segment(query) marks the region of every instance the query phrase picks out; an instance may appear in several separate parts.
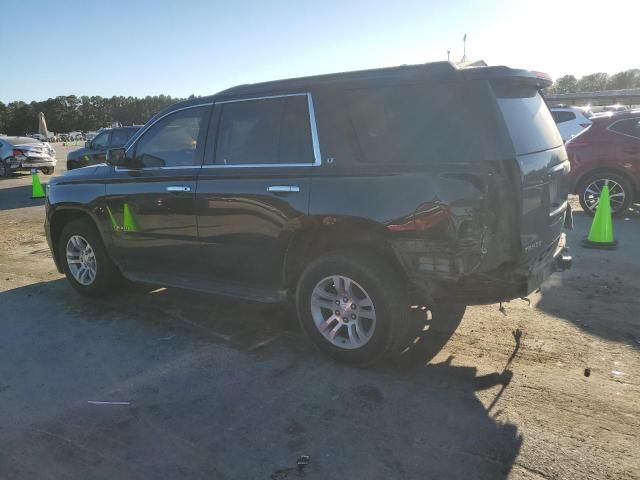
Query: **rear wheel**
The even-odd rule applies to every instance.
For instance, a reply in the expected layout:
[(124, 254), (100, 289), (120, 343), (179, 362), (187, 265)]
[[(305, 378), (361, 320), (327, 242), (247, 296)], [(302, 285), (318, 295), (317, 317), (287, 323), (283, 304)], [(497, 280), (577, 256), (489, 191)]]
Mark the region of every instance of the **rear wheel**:
[(50, 175), (54, 173), (54, 167), (43, 167), (41, 170), (43, 174), (48, 175)]
[(71, 221), (63, 227), (61, 234), (58, 240), (58, 255), (67, 279), (75, 289), (83, 295), (94, 296), (103, 296), (114, 289), (120, 276), (117, 268), (108, 256), (96, 228), (89, 219), (77, 219)]
[(373, 255), (356, 250), (346, 249), (323, 255), (311, 263), (304, 271), (298, 283), (296, 298), (297, 313), (302, 328), (317, 348), (324, 353), (339, 361), (355, 365), (365, 365), (374, 363), (397, 351), (407, 335), (408, 329), (406, 288), (402, 278), (391, 265)]
[(581, 182), (578, 190), (579, 200), (582, 207), (585, 212), (590, 215), (594, 215), (600, 199), (600, 195), (604, 186), (608, 184), (612, 216), (621, 215), (625, 213), (633, 201), (633, 189), (631, 184), (628, 179), (616, 173), (604, 171), (589, 175)]

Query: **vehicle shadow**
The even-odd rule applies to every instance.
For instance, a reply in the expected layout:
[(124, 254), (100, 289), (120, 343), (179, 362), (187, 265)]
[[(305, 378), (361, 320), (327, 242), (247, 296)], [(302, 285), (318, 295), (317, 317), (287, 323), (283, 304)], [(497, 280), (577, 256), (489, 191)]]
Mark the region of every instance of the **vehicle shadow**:
[(32, 188), (30, 184), (28, 185), (5, 188), (1, 188), (2, 184), (0, 181), (0, 211), (4, 210), (8, 210), (34, 206), (44, 205), (45, 198), (31, 199)]
[(554, 316), (568, 320), (580, 328), (600, 337), (640, 348), (640, 285), (637, 280), (640, 275), (640, 244), (637, 240), (640, 236), (640, 211), (630, 209), (624, 217), (614, 219), (613, 227), (618, 246), (617, 250), (605, 250), (589, 249), (582, 247), (582, 240), (587, 236), (593, 219), (580, 211), (574, 213), (574, 230), (567, 234), (569, 251), (573, 258), (573, 265), (570, 270), (552, 276), (543, 286), (537, 308)]
[[(365, 369), (349, 368), (332, 362), (311, 348), (298, 329), (290, 310), (231, 301), (180, 291), (128, 286), (123, 292), (103, 300), (84, 299), (73, 292), (63, 279), (0, 292), (0, 303), (15, 313), (4, 320), (0, 346), (5, 361), (0, 362), (0, 396), (5, 422), (0, 432), (0, 462), (8, 478), (37, 477), (53, 471), (56, 478), (214, 478), (317, 479), (340, 478), (394, 479), (506, 479), (513, 467), (523, 442), (516, 425), (496, 419), (490, 411), (512, 377), (507, 365), (503, 371), (480, 376), (474, 367), (452, 365), (452, 358), (436, 364), (428, 363), (459, 319), (454, 314), (437, 326), (433, 315), (425, 332), (443, 330), (438, 340), (416, 342), (401, 362)], [(476, 395), (476, 391), (496, 387), (495, 400), (486, 408)], [(310, 455), (309, 465), (300, 470), (295, 461), (302, 455)], [(91, 404), (87, 401), (118, 401), (122, 404)]]

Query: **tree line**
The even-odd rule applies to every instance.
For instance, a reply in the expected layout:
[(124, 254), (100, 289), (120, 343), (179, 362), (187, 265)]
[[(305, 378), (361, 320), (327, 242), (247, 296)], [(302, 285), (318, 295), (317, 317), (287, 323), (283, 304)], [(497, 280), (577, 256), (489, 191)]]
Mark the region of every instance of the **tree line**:
[(60, 96), (39, 102), (33, 101), (28, 104), (22, 101), (16, 101), (5, 104), (0, 101), (0, 133), (11, 135), (23, 135), (27, 133), (36, 133), (38, 129), (38, 112), (44, 112), (48, 130), (57, 133), (67, 133), (73, 131), (94, 131), (102, 127), (110, 126), (112, 122), (119, 122), (123, 125), (143, 124), (156, 113), (171, 104), (185, 99), (163, 95), (141, 98), (117, 96), (106, 98), (99, 96)]
[(612, 90), (621, 89), (640, 88), (640, 69), (630, 69), (611, 75), (601, 72), (587, 75), (577, 78), (572, 75), (565, 75), (555, 80), (552, 86), (547, 89), (545, 93), (556, 94), (583, 92), (590, 92), (604, 90)]

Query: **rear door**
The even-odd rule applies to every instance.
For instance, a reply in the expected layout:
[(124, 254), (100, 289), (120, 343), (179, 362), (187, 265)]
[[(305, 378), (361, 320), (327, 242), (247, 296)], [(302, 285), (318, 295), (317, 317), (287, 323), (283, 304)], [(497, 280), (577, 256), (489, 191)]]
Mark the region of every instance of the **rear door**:
[(171, 283), (182, 283), (179, 279), (191, 277), (199, 263), (199, 253), (195, 209), (196, 179), (201, 167), (210, 109), (209, 104), (181, 109), (170, 113), (155, 122), (127, 150), (127, 157), (124, 165), (116, 168), (106, 187), (106, 206), (112, 229), (114, 257), (127, 271), (147, 274), (159, 279), (169, 278)]
[(640, 180), (640, 117), (635, 117), (618, 121), (612, 124), (609, 128), (613, 132), (618, 133), (616, 144), (616, 158), (618, 159), (619, 165), (632, 175), (637, 184)]
[(262, 287), (277, 287), (281, 286), (283, 261), (290, 233), (308, 212), (311, 183), (311, 169), (320, 162), (311, 95), (304, 93), (256, 98), (244, 98), (216, 103), (207, 148), (205, 163), (198, 180), (198, 189), (196, 197), (199, 234), (203, 249), (202, 266), (210, 279)]
[(569, 164), (562, 139), (546, 104), (535, 86), (511, 80), (493, 82), (494, 92), (505, 123), (511, 138), (520, 176), (521, 201), (519, 206), (520, 214), (520, 237), (523, 259), (528, 262), (536, 258), (560, 236), (563, 228), (569, 190)]

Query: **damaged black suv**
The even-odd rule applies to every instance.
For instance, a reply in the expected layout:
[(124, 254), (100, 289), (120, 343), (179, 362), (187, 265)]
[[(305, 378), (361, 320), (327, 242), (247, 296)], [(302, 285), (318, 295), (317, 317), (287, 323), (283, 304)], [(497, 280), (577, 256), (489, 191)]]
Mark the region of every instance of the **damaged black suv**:
[(301, 78), (235, 87), (212, 96), (176, 104), (156, 115), (123, 147), (109, 151), (106, 163), (69, 172), (49, 182), (45, 230), (58, 268), (81, 294), (103, 295), (123, 279), (208, 292), (255, 301), (294, 303), (303, 330), (318, 348), (339, 360), (356, 364), (372, 363), (402, 348), (410, 333), (409, 305), (421, 304), (445, 312), (466, 305), (498, 302), (521, 297), (537, 289), (552, 272), (570, 267), (562, 230), (571, 217), (567, 202), (569, 162), (558, 130), (539, 90), (551, 83), (544, 74), (501, 67), (458, 68), (447, 62)]

